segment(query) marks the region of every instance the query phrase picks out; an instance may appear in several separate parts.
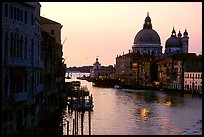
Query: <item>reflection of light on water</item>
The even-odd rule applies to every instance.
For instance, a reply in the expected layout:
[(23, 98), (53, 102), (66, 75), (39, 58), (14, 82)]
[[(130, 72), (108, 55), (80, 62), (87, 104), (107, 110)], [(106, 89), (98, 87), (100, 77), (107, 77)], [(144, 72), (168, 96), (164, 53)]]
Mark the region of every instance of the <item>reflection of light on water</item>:
[(169, 107), (170, 107), (172, 103), (169, 101), (168, 101), (164, 104)]
[(146, 108), (141, 108), (140, 113), (142, 118), (149, 118), (147, 116), (149, 112), (150, 111)]

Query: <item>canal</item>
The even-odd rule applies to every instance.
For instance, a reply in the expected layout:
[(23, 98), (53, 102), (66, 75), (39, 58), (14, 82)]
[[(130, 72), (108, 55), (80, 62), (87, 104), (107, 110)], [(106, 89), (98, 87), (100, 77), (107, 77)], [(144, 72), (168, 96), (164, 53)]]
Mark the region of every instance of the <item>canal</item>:
[[(91, 134), (94, 135), (202, 135), (202, 98), (198, 97), (197, 98), (190, 95), (183, 95), (161, 91), (154, 91), (136, 90), (124, 89), (102, 88), (92, 86), (92, 83), (85, 80), (76, 79), (77, 76), (90, 75), (87, 73), (72, 73), (72, 78), (65, 81), (72, 81), (76, 80), (81, 81), (81, 85), (87, 85), (88, 88), (93, 97), (94, 107), (90, 117), (91, 122)], [(71, 113), (65, 110), (63, 114), (63, 135), (67, 135), (67, 126), (68, 128), (68, 134), (72, 135), (73, 124), (73, 120), (75, 113)], [(83, 135), (89, 135), (89, 116), (87, 111), (83, 114)], [(79, 124), (79, 130), (78, 134), (81, 134), (81, 124)], [(82, 116), (79, 115), (79, 120)], [(69, 121), (69, 126), (68, 126), (67, 121)]]

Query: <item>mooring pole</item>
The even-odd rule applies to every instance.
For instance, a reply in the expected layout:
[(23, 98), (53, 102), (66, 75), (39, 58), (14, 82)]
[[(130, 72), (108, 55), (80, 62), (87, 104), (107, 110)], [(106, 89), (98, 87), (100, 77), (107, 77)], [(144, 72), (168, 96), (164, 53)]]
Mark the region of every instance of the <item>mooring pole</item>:
[(88, 111), (89, 117), (89, 135), (91, 135), (91, 111), (90, 110)]
[(69, 135), (69, 121), (67, 121), (67, 135)]

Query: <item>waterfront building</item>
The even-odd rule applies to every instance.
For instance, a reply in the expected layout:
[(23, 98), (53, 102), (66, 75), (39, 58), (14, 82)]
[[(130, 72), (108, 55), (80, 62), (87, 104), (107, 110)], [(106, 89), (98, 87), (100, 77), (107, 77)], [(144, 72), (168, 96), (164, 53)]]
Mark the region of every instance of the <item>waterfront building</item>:
[(132, 79), (134, 83), (132, 83), (140, 86), (153, 86), (154, 82), (157, 81), (157, 65), (155, 61), (156, 61), (154, 57), (149, 55), (145, 56), (145, 57), (138, 60), (133, 61), (132, 66), (132, 77), (135, 79)]
[[(61, 31), (62, 25), (59, 23), (51, 20), (44, 17), (41, 17), (41, 22), (40, 20), (41, 25), (42, 41), (41, 40), (42, 50), (42, 59), (44, 62), (45, 69), (44, 67), (43, 71), (41, 77), (42, 77), (42, 81), (44, 84), (44, 91), (43, 95), (39, 97), (38, 101), (41, 102), (41, 114), (40, 112), (41, 121), (47, 117), (46, 114), (54, 112), (59, 106), (60, 98), (62, 94), (63, 90), (63, 85), (65, 81), (65, 77), (66, 67), (64, 64), (62, 57), (62, 52), (61, 35)], [(39, 122), (40, 126), (45, 126), (44, 123), (40, 123)]]
[(133, 55), (134, 53), (129, 51), (129, 53), (117, 56), (116, 58), (115, 71), (115, 78), (120, 80), (123, 83), (127, 85), (130, 85), (131, 81), (131, 77), (130, 77), (132, 74), (131, 66), (132, 62), (132, 59), (134, 55)]
[(100, 78), (110, 78), (112, 76), (113, 72), (113, 66), (110, 65), (106, 67), (105, 66), (101, 66), (101, 63), (99, 63), (98, 58), (97, 56), (95, 63), (94, 62), (93, 67), (94, 68), (90, 69), (90, 77), (91, 79)]
[(3, 2), (2, 5), (2, 70), (2, 130), (2, 134), (16, 134), (16, 132), (24, 129), (28, 127), (32, 128), (37, 125), (38, 119), (37, 115), (38, 109), (38, 105), (35, 104), (35, 94), (37, 94), (43, 90), (43, 86), (41, 80), (40, 73), (44, 66), (43, 62), (41, 59), (41, 45), (40, 16), (40, 8), (41, 6), (39, 2)]
[(202, 55), (197, 55), (199, 56), (195, 56), (190, 59), (186, 60), (185, 68), (187, 68), (184, 71), (184, 90), (187, 92), (197, 91), (198, 92), (201, 94), (202, 94)]
[(149, 63), (142, 62), (142, 61), (146, 61), (151, 58), (153, 60), (162, 56), (162, 49), (160, 37), (158, 33), (153, 29), (152, 28), (151, 17), (150, 19), (149, 13), (147, 13), (147, 17), (145, 19), (144, 26), (143, 24), (143, 29), (138, 32), (135, 37), (133, 43), (132, 50), (133, 51), (129, 50), (129, 53), (117, 56), (116, 59), (115, 72), (115, 76), (116, 78), (121, 80), (125, 85), (139, 85), (146, 82), (145, 77), (143, 73), (141, 67), (147, 66), (145, 68), (150, 70), (153, 69), (153, 71), (146, 71), (146, 77), (149, 76), (148, 84), (149, 83), (150, 84), (155, 78), (154, 74), (158, 73), (151, 67), (156, 65), (155, 61), (153, 66), (153, 61), (149, 61)]
[[(162, 88), (171, 89), (182, 90), (182, 91), (189, 86), (186, 86), (189, 81), (186, 76), (185, 72), (189, 72), (189, 68), (191, 68), (190, 66), (194, 65), (195, 66), (199, 66), (200, 69), (202, 65), (202, 62), (197, 59), (196, 61), (197, 55), (194, 53), (176, 53), (178, 54), (174, 54), (163, 57), (157, 60), (158, 68), (158, 80)], [(192, 68), (191, 70), (193, 70)], [(184, 78), (186, 77), (186, 79)]]
[[(162, 54), (162, 48), (159, 35), (156, 31), (152, 29), (152, 25), (151, 20), (148, 13), (143, 26), (143, 29), (138, 32), (135, 36), (132, 48), (132, 53), (130, 52), (127, 54), (120, 55), (116, 57), (115, 74), (115, 78), (122, 80), (125, 84), (130, 85), (145, 86), (149, 85), (154, 86), (159, 84), (159, 85), (164, 88), (184, 90), (184, 72), (187, 59), (192, 54), (188, 54), (189, 43), (189, 39), (187, 30), (185, 30), (182, 37), (180, 30), (177, 36), (174, 27), (172, 31), (171, 37), (166, 40), (165, 45), (165, 52), (166, 53)], [(185, 54), (187, 57), (184, 57)]]

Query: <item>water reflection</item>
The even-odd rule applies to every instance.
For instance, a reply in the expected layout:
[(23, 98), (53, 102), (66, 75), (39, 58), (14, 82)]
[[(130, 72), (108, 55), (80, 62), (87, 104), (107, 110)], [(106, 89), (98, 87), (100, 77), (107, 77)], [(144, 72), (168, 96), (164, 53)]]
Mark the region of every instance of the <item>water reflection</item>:
[[(117, 89), (93, 87), (91, 82), (88, 82), (83, 80), (81, 82), (82, 85), (87, 85), (90, 92), (93, 96), (94, 102), (94, 106), (93, 111), (91, 114), (91, 131), (92, 135), (162, 135), (197, 134), (202, 135), (202, 98), (193, 98), (189, 95), (182, 96), (178, 94), (174, 94), (157, 91), (132, 90), (126, 89), (117, 90)], [(88, 113), (85, 113), (83, 118), (84, 124), (84, 128), (83, 135), (89, 135), (88, 118)], [(67, 112), (66, 120), (70, 120), (74, 118), (74, 113), (70, 114)], [(66, 125), (64, 128), (64, 134), (66, 134)], [(70, 134), (72, 133), (70, 130)], [(72, 128), (69, 129), (72, 130)]]
[(143, 119), (147, 119), (148, 117), (149, 110), (146, 108), (141, 108), (140, 111), (141, 116)]

